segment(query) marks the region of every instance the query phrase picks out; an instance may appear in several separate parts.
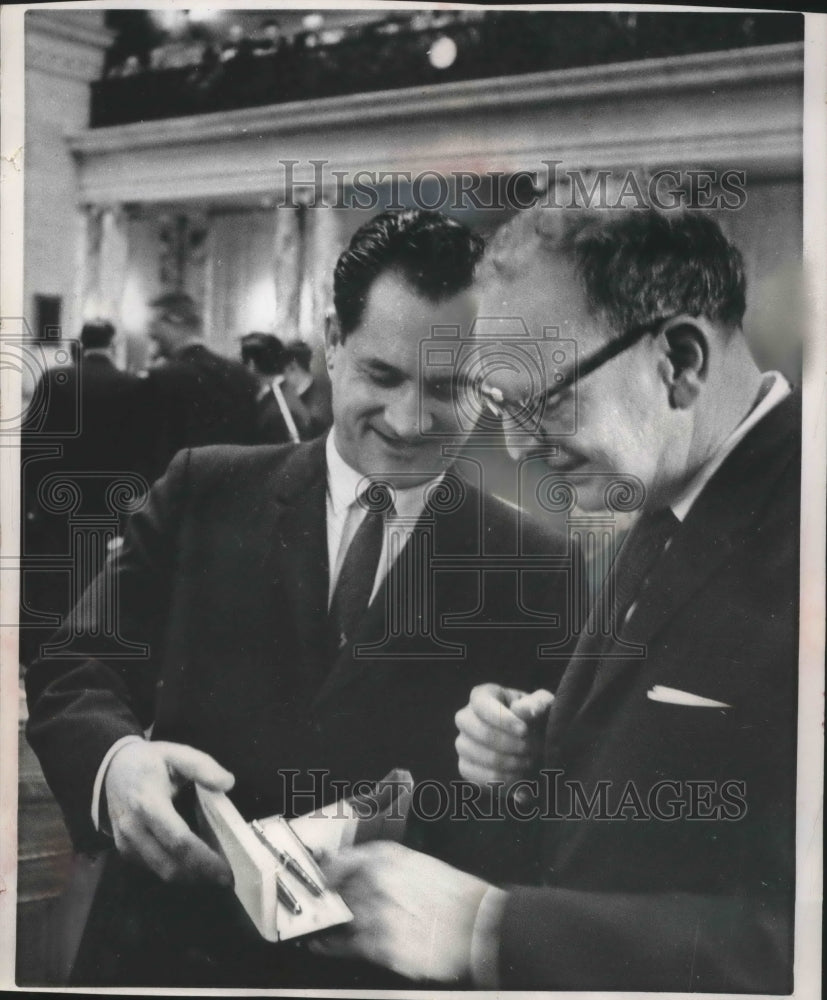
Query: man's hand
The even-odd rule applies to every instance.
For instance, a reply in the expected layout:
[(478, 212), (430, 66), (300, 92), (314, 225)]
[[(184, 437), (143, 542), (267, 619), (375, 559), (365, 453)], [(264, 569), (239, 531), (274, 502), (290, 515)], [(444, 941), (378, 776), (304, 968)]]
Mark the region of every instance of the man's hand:
[(354, 915), (354, 921), (313, 941), (309, 946), (315, 953), (335, 957), (363, 957), (409, 978), (454, 982), (470, 976), (471, 946), (474, 924), (481, 901), (489, 886), (484, 881), (455, 869), (438, 860), (392, 842), (377, 841), (339, 852), (334, 858), (322, 862), (329, 883), (339, 890)]
[(454, 716), (459, 733), (455, 742), (460, 776), (483, 787), (491, 782), (504, 782), (506, 787), (517, 781), (534, 775), (539, 768), (546, 717), (554, 696), (542, 688), (531, 694), (493, 684), (482, 684), (472, 690), (469, 703)]
[(104, 780), (109, 819), (117, 849), (125, 857), (143, 864), (165, 881), (182, 880), (208, 880), (224, 885), (232, 885), (232, 873), (226, 862), (195, 835), (174, 807), (173, 798), (183, 784), (191, 780), (216, 791), (228, 791), (235, 779), (211, 757), (193, 747), (169, 742), (136, 741), (127, 743), (116, 752), (109, 764)]

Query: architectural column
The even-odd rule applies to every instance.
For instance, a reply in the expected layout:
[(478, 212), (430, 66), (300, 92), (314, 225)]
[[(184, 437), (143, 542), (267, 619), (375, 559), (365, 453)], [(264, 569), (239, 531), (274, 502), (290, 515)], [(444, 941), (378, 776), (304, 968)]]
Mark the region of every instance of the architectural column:
[(308, 210), (306, 272), (310, 293), (310, 307), (306, 326), (300, 332), (302, 337), (315, 348), (322, 348), (325, 326), (325, 312), (333, 306), (333, 271), (337, 259), (343, 247), (334, 208), (320, 206)]
[(275, 209), (276, 222), (275, 231), (276, 335), (285, 342), (298, 336), (302, 271), (302, 264), (305, 255), (302, 244), (302, 227), (299, 216), (301, 212), (306, 214), (307, 209), (303, 207), (282, 207)]
[(121, 308), (128, 255), (127, 219), (121, 205), (92, 207), (87, 214), (86, 245), (86, 263), (84, 269), (85, 287), (82, 305), (82, 319), (105, 318), (119, 326), (121, 318)]

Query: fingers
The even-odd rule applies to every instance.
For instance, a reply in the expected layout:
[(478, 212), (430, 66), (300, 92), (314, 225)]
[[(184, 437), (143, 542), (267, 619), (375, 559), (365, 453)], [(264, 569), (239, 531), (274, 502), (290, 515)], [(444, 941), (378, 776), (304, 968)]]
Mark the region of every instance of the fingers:
[(505, 753), (496, 748), (473, 741), (462, 733), (455, 742), (458, 755), (464, 762), (504, 774), (508, 773), (521, 774), (531, 765), (532, 757), (526, 749), (520, 753)]
[(158, 843), (146, 828), (131, 817), (113, 826), (113, 834), (117, 850), (125, 858), (142, 864), (164, 881), (172, 881), (175, 877), (177, 866), (174, 860)]
[(499, 752), (504, 754), (521, 755), (527, 751), (528, 741), (528, 730), (526, 726), (526, 735), (520, 736), (495, 728), (481, 719), (470, 704), (455, 715), (455, 723), (461, 735), (465, 736), (470, 742), (486, 747), (494, 748)]
[(173, 743), (159, 742), (155, 744), (162, 752), (168, 767), (172, 770), (174, 776), (198, 783), (212, 790), (225, 792), (230, 790), (234, 783), (234, 776), (214, 760), (211, 756), (190, 746)]
[(138, 742), (124, 746), (112, 759), (104, 779), (110, 820), (116, 847), (124, 856), (143, 863), (163, 880), (207, 880), (223, 885), (232, 885), (232, 874), (228, 863), (196, 836), (175, 808), (173, 801), (176, 786), (193, 776), (206, 779), (211, 787), (231, 787), (233, 777), (209, 756), (190, 747), (160, 742)]
[(459, 734), (455, 742), (459, 773), (465, 779), (481, 785), (493, 782), (512, 782), (526, 776), (534, 770), (535, 764), (538, 722), (544, 717), (554, 697), (543, 689), (529, 693), (492, 684), (485, 684), (473, 688), (468, 704), (456, 714), (455, 719)]
[(135, 797), (129, 810), (121, 814), (113, 825), (116, 846), (126, 856), (143, 862), (163, 880), (210, 881), (227, 886), (232, 885), (232, 873), (226, 861), (213, 851), (192, 832), (162, 789), (155, 789)]
[(527, 722), (532, 722), (546, 716), (555, 696), (545, 689), (539, 689), (532, 693), (524, 695), (511, 703), (510, 710), (519, 718)]
[(520, 696), (523, 692), (516, 692), (512, 689), (506, 689), (494, 684), (484, 684), (474, 688), (471, 693), (469, 705), (478, 718), (493, 729), (519, 737), (526, 736), (528, 729), (526, 723), (511, 711), (508, 706), (513, 699)]
[(461, 777), (482, 787), (494, 783), (502, 782), (506, 785), (524, 776), (523, 774), (504, 775), (494, 772), (487, 768), (460, 759), (458, 763), (458, 769)]
[(183, 878), (212, 881), (220, 885), (229, 886), (232, 882), (232, 872), (227, 862), (197, 837), (173, 807), (160, 812), (153, 818), (154, 822), (148, 828), (159, 844), (175, 862), (178, 875)]

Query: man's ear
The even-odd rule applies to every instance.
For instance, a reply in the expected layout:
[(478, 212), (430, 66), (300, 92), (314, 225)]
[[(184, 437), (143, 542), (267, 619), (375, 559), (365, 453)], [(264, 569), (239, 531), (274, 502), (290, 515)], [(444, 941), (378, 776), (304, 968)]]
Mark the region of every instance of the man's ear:
[(674, 409), (685, 409), (692, 405), (700, 394), (707, 376), (711, 332), (704, 318), (680, 315), (670, 319), (662, 329), (659, 336), (667, 363), (664, 367), (664, 376), (669, 392), (669, 402)]

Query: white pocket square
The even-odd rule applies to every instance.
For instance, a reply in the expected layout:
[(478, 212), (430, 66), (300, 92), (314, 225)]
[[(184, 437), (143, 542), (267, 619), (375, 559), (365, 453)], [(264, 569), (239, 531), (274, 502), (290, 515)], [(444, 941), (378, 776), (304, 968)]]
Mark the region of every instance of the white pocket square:
[(695, 707), (718, 708), (727, 709), (732, 707), (731, 705), (712, 699), (670, 687), (655, 684), (647, 693), (647, 698), (654, 701), (665, 703)]

